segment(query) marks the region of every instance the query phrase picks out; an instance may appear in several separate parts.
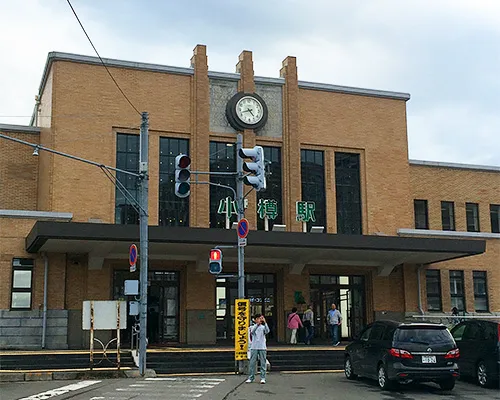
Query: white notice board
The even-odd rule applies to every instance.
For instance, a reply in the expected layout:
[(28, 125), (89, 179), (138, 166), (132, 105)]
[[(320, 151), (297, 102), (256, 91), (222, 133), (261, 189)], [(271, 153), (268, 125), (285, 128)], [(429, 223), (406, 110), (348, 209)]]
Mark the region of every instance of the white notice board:
[(94, 315), (94, 330), (104, 330), (117, 329), (118, 309), (118, 303), (120, 306), (120, 329), (126, 329), (127, 325), (127, 312), (126, 301), (83, 301), (82, 318), (82, 330), (90, 330), (91, 314), (91, 303), (93, 303)]

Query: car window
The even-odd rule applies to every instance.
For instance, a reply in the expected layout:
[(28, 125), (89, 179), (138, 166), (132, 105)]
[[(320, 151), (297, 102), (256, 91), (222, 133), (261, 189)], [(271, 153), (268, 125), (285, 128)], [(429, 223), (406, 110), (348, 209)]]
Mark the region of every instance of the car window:
[(452, 335), (456, 341), (460, 341), (463, 340), (463, 337), (466, 326), (466, 324), (462, 324), (457, 326), (452, 330)]
[(486, 340), (493, 340), (497, 341), (498, 340), (497, 336), (498, 330), (498, 324), (490, 323), (491, 322), (487, 322), (483, 323), (483, 327), (484, 325), (483, 338)]
[(385, 330), (385, 325), (380, 324), (376, 324), (374, 325), (373, 325), (369, 339), (372, 340), (382, 340), (383, 334)]
[(454, 342), (453, 338), (447, 329), (439, 329), (431, 328), (401, 327), (396, 330), (395, 342), (400, 343), (416, 343), (428, 345), (453, 345)]
[(464, 333), (463, 340), (480, 340), (481, 338), (481, 330), (478, 324), (474, 323), (470, 323), (472, 324), (467, 324), (467, 328), (466, 328)]
[(383, 340), (388, 340), (392, 341), (394, 336), (394, 333), (396, 329), (396, 327), (387, 326), (383, 336)]
[(370, 325), (364, 332), (363, 332), (360, 338), (360, 340), (364, 341), (368, 341), (368, 339), (370, 335), (372, 328)]

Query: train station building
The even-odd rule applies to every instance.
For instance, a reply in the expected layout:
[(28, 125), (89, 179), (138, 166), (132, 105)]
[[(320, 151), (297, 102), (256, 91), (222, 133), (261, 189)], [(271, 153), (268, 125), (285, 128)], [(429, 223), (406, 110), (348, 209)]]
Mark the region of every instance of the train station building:
[[(325, 318), (332, 302), (337, 304), (344, 316), (342, 340), (348, 340), (375, 319), (404, 319), (419, 315), (447, 315), (455, 305), (463, 314), (500, 315), (500, 167), (409, 160), (406, 107), (410, 94), (301, 81), (295, 57), (286, 57), (276, 78), (254, 76), (252, 53), (244, 50), (235, 61), (235, 73), (210, 71), (206, 46), (197, 45), (188, 68), (109, 59), (104, 62), (128, 98), (139, 110), (149, 112), (149, 226), (148, 328), (150, 346), (233, 344), (234, 330), (234, 301), (237, 297), (237, 280), (231, 276), (219, 277), (207, 272), (210, 248), (237, 244), (233, 223), (237, 221), (227, 189), (200, 182), (235, 186), (235, 178), (206, 174), (192, 175), (190, 196), (181, 199), (175, 195), (174, 158), (181, 153), (190, 154), (192, 171), (227, 172), (236, 171), (236, 133), (243, 133), (244, 147), (262, 146), (268, 166), (266, 191), (250, 191), (245, 213), (250, 225), (245, 252), (246, 293), (252, 313), (263, 312), (271, 326), (270, 342), (281, 343), (287, 340), (286, 316), (294, 306), (303, 311), (308, 303), (314, 306), (317, 341), (328, 340)], [(82, 302), (88, 300), (134, 300), (124, 294), (124, 280), (138, 279), (138, 271), (130, 273), (128, 255), (130, 244), (139, 244), (138, 213), (112, 180), (116, 177), (133, 195), (137, 194), (137, 179), (122, 173), (107, 174), (101, 168), (50, 153), (0, 138), (0, 348), (25, 348), (76, 349), (88, 347), (88, 338), (82, 328)], [(140, 117), (122, 96), (97, 57), (55, 52), (48, 54), (30, 126), (0, 125), (2, 134), (122, 170), (138, 172)], [(238, 112), (230, 109), (240, 92), (258, 101), (265, 116), (258, 129), (238, 129)], [(237, 250), (223, 249), (224, 275), (237, 273)], [(130, 329), (122, 334), (127, 341)]]

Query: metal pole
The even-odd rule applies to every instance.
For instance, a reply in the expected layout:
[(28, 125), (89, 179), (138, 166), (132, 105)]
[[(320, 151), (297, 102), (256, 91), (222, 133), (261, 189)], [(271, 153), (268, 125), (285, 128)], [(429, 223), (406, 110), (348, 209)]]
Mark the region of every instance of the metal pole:
[(147, 301), (148, 279), (148, 178), (149, 180), (148, 171), (148, 113), (143, 111), (140, 133), (139, 180), (139, 201), (141, 205), (139, 212), (140, 214), (140, 248), (139, 252), (140, 256), (140, 328), (139, 351), (139, 373), (144, 376), (146, 368), (147, 334)]
[(47, 310), (48, 282), (48, 257), (46, 253), (43, 254), (44, 262), (44, 282), (43, 305), (43, 309), (42, 332), (42, 349), (45, 349), (46, 345), (46, 339), (47, 317)]
[[(241, 133), (237, 133), (237, 149), (236, 147), (237, 154), (236, 158), (237, 160), (236, 193), (236, 198), (238, 217), (238, 221), (244, 218), (244, 194), (243, 171), (243, 159), (239, 155), (240, 150), (243, 146), (243, 137)], [(244, 247), (239, 245), (239, 238), (237, 234), (238, 254), (238, 299), (245, 299), (245, 284), (244, 261)], [(238, 364), (239, 373), (241, 374), (245, 372), (245, 362), (241, 359)]]
[[(238, 156), (236, 157), (237, 161), (237, 174), (236, 185), (238, 213), (238, 220), (244, 219), (244, 193), (243, 172), (243, 159), (239, 156), (239, 152), (243, 145), (243, 138), (241, 133), (238, 133), (237, 138), (237, 152)], [(244, 262), (244, 246), (238, 246), (238, 298), (242, 299), (245, 298), (245, 285)], [(239, 239), (237, 235), (237, 240)]]

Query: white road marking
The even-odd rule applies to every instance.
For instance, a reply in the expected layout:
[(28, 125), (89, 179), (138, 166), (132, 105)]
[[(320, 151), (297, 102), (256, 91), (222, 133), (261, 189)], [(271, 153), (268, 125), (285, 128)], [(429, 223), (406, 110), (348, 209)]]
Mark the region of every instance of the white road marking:
[(98, 380), (96, 381), (83, 381), (73, 384), (68, 385), (58, 388), (54, 389), (34, 395), (20, 399), (21, 400), (44, 400), (49, 399), (53, 397), (69, 393), (70, 392), (79, 390), (84, 388), (102, 382)]

